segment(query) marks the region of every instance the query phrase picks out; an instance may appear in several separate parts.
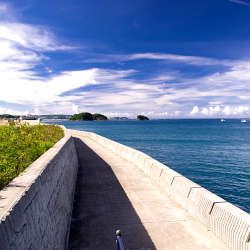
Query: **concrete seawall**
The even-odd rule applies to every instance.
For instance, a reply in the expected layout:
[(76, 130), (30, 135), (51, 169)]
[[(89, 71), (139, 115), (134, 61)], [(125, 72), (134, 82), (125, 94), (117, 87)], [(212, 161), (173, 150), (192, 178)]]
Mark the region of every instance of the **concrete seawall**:
[(0, 250), (15, 249), (33, 249), (67, 249), (74, 193), (78, 166), (78, 160), (73, 137), (66, 132), (66, 135), (50, 149), (32, 164), (21, 174), (17, 177), (5, 188), (0, 193)]
[[(81, 158), (81, 170), (84, 175), (80, 182), (80, 195), (83, 195), (80, 201), (86, 209), (79, 207), (79, 211), (83, 211), (79, 218), (80, 225), (76, 220), (75, 234), (79, 233), (81, 242), (87, 241), (84, 231), (79, 230), (81, 224), (90, 231), (92, 226), (89, 224), (92, 218), (100, 228), (99, 221), (102, 212), (104, 221), (109, 215), (110, 220), (108, 224), (104, 223), (100, 235), (107, 237), (106, 242), (111, 240), (113, 229), (109, 232), (112, 219), (116, 225), (120, 220), (121, 225), (126, 225), (131, 229), (126, 231), (135, 230), (136, 235), (141, 229), (141, 234), (150, 241), (152, 234), (156, 243), (163, 244), (163, 248), (154, 247), (151, 241), (149, 249), (223, 249), (221, 241), (234, 250), (250, 250), (250, 215), (216, 195), (142, 152), (93, 133), (65, 129), (65, 136), (17, 177), (4, 189), (0, 193), (0, 250), (15, 249), (67, 249), (72, 212), (72, 207), (79, 163)], [(146, 200), (147, 193), (143, 194), (146, 183), (148, 194), (152, 193), (159, 198), (157, 204), (151, 208), (151, 200)], [(81, 144), (81, 140), (96, 149), (97, 154)], [(164, 221), (160, 220), (164, 214), (171, 215)], [(89, 180), (89, 190), (86, 189), (85, 179)], [(94, 248), (83, 249), (112, 249), (112, 247)], [(166, 243), (161, 243), (165, 236), (169, 239)], [(96, 239), (96, 232), (94, 229), (93, 236), (93, 243)], [(131, 180), (128, 179), (132, 172), (136, 172)], [(106, 186), (102, 186), (101, 177), (105, 180)], [(162, 193), (171, 199), (160, 198)], [(135, 249), (138, 240), (129, 249)], [(130, 173), (123, 164), (129, 165)], [(111, 188), (111, 179), (116, 188)], [(161, 235), (156, 233), (161, 226)], [(90, 204), (86, 204), (85, 198), (89, 199)], [(78, 139), (78, 152), (75, 146)], [(110, 198), (109, 202), (105, 201), (108, 195)], [(152, 208), (157, 217), (153, 217)], [(130, 243), (135, 238), (133, 233)], [(121, 213), (120, 208), (124, 210), (125, 214)], [(99, 174), (98, 178), (90, 178)], [(123, 203), (119, 204), (121, 197)], [(165, 202), (170, 203), (164, 207)], [(136, 200), (132, 205), (131, 200)], [(125, 193), (125, 187), (129, 190)], [(93, 209), (99, 212), (93, 217), (96, 212)], [(192, 226), (196, 227), (192, 232)], [(127, 225), (128, 221), (133, 224)], [(149, 238), (148, 232), (152, 233)], [(99, 204), (98, 209), (95, 204)], [(103, 245), (103, 241), (98, 242)], [(95, 172), (99, 169), (100, 173)], [(116, 196), (119, 189), (119, 195)]]
[(74, 136), (87, 137), (121, 157), (126, 159), (135, 164), (145, 175), (149, 177), (154, 184), (160, 187), (160, 189), (173, 197), (175, 201), (179, 203), (182, 207), (206, 226), (207, 230), (211, 231), (230, 248), (234, 250), (250, 250), (250, 215), (242, 210), (231, 204), (220, 197), (203, 188), (197, 184), (191, 181), (180, 174), (145, 154), (129, 147), (118, 143), (106, 138), (90, 132), (84, 132), (73, 130), (69, 130)]

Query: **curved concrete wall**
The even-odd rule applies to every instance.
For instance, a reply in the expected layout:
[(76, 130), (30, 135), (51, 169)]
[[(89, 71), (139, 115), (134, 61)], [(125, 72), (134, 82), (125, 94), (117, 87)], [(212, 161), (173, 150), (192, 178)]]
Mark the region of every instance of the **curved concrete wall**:
[(98, 135), (94, 133), (71, 130), (72, 133), (79, 136), (85, 136), (97, 142), (120, 156), (132, 162), (137, 166), (156, 184), (170, 195), (192, 215), (201, 221), (207, 228), (207, 229), (212, 231), (233, 250), (250, 250), (250, 215), (247, 213), (207, 190), (186, 178), (180, 174), (152, 158), (144, 153), (113, 141), (104, 137)]
[(21, 174), (17, 177), (4, 189), (0, 193), (0, 249), (4, 250), (13, 249), (33, 249), (67, 249), (68, 239), (73, 201), (78, 165), (78, 160), (73, 138), (66, 131), (66, 135), (50, 149), (32, 164)]

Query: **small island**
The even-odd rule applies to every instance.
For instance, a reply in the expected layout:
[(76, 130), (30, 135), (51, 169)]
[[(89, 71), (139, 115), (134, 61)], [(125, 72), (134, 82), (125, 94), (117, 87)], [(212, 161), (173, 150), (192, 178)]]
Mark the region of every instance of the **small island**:
[(91, 121), (96, 120), (101, 121), (108, 120), (108, 118), (104, 115), (98, 113), (92, 114), (87, 112), (83, 112), (81, 113), (72, 115), (70, 118), (70, 120), (78, 120)]
[(138, 115), (136, 119), (137, 120), (149, 120), (149, 118), (143, 115)]

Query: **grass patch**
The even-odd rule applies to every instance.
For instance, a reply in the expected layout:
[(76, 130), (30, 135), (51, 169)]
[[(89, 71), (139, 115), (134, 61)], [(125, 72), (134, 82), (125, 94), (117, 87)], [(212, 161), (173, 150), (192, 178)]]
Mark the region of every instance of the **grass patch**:
[(40, 125), (30, 126), (26, 124), (22, 125), (17, 125), (11, 122), (9, 126), (0, 126), (0, 190), (6, 186), (9, 182), (17, 176), (28, 166), (38, 158), (50, 148), (58, 141), (64, 136), (64, 132), (62, 128), (56, 125)]

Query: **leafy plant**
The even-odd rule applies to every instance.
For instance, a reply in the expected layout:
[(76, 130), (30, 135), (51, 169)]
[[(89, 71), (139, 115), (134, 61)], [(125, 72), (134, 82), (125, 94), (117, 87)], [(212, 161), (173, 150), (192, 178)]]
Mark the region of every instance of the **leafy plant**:
[(63, 129), (56, 125), (40, 125), (30, 126), (27, 124), (22, 125), (12, 122), (7, 126), (0, 126), (0, 190), (4, 187), (13, 179), (17, 176), (28, 166), (38, 158), (64, 136), (64, 132)]

